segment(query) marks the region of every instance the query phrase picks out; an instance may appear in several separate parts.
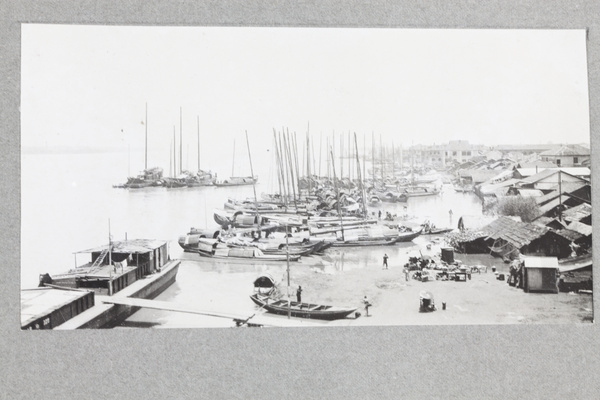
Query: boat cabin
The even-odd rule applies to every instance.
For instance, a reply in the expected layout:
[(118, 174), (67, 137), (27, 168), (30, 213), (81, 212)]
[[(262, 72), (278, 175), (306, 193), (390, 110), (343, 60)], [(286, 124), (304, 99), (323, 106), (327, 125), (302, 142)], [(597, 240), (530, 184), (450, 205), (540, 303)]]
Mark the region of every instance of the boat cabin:
[[(136, 240), (115, 241), (108, 245), (76, 252), (75, 257), (75, 268), (63, 274), (53, 275), (44, 274), (40, 276), (40, 286), (54, 285), (62, 287), (92, 290), (99, 294), (106, 294), (111, 295), (123, 289), (139, 279), (159, 271), (170, 259), (168, 248), (168, 242), (159, 240), (136, 239)], [(78, 264), (77, 255), (86, 254), (90, 256), (90, 261), (82, 265)]]

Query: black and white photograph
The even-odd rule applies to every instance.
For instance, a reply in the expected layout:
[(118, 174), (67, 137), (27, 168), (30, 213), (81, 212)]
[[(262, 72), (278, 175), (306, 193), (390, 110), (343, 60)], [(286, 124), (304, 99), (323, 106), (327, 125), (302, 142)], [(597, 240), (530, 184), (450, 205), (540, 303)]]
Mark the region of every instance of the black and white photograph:
[(593, 305), (590, 107), (586, 29), (445, 29), (104, 25), (23, 23), (21, 29), (21, 121), (20, 330), (227, 328), (232, 329), (326, 328), (387, 326), (593, 324)]

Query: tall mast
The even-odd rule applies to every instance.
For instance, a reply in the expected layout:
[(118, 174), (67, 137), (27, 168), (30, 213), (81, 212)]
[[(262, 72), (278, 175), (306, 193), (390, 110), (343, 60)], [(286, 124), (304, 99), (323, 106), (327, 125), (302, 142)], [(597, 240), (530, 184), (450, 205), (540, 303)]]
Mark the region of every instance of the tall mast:
[(301, 196), (300, 179), (300, 174), (298, 158), (298, 151), (297, 142), (296, 131), (295, 133), (294, 131), (292, 144), (293, 144), (295, 166), (296, 172), (296, 181), (298, 188), (298, 198), (299, 200)]
[(385, 186), (385, 176), (384, 157), (384, 152), (382, 139), (382, 135), (380, 133), (380, 146), (381, 170), (382, 180)]
[(372, 171), (373, 181), (373, 185), (375, 185), (375, 147), (374, 136), (374, 132), (372, 132)]
[(199, 115), (197, 116), (198, 120), (198, 172), (200, 172), (200, 117)]
[(284, 136), (285, 147), (288, 164), (288, 170), (290, 174), (290, 185), (292, 189), (294, 205), (297, 210), (296, 194), (294, 180), (294, 173), (293, 162), (290, 147), (290, 136), (288, 130)]
[(364, 186), (363, 179), (361, 173), (360, 162), (359, 158), (357, 142), (356, 133), (354, 133), (354, 139), (356, 152), (357, 170), (357, 176), (359, 183), (359, 187), (360, 187), (363, 206), (363, 215), (365, 219), (367, 217), (366, 196), (366, 192)]
[[(326, 156), (327, 174), (327, 178), (329, 181), (330, 177), (330, 156), (329, 152), (326, 152)], [(329, 136), (327, 136), (326, 139), (326, 148), (330, 148), (329, 143)]]
[(148, 116), (147, 107), (147, 103), (146, 101), (145, 114), (145, 169), (146, 171), (148, 167), (147, 163), (148, 145), (148, 131), (147, 114)]
[(366, 136), (363, 132), (363, 175), (363, 179), (366, 179), (366, 140)]
[(255, 203), (256, 211), (257, 223), (258, 225), (258, 216), (259, 214), (258, 209), (258, 205), (256, 191), (254, 177), (252, 162), (250, 149), (248, 135), (246, 130), (246, 137), (248, 152), (249, 159), (253, 184), (252, 183), (253, 188)]
[(286, 210), (287, 208), (289, 199), (289, 195), (290, 191), (289, 186), (288, 171), (285, 164), (286, 156), (283, 148), (283, 144), (282, 133), (279, 134), (279, 139), (277, 142), (277, 146), (278, 150), (280, 167), (281, 171), (283, 191), (285, 196), (284, 199), (286, 206)]
[(174, 142), (173, 149), (173, 177), (176, 177), (177, 175), (177, 171), (176, 164), (177, 166), (176, 149), (176, 129), (174, 124), (173, 129), (173, 144)]
[(183, 171), (182, 164), (182, 109), (180, 106), (180, 161), (179, 171), (180, 173)]
[(352, 181), (353, 176), (353, 172), (354, 172), (352, 167), (353, 161), (351, 146), (351, 134), (349, 130), (348, 135), (348, 148), (347, 152), (348, 162), (348, 173), (350, 181)]
[(310, 147), (309, 130), (309, 126), (308, 124), (306, 139), (306, 146), (307, 150), (306, 154), (307, 162), (307, 168), (308, 190), (308, 195), (310, 195), (312, 187), (311, 182), (311, 165), (310, 167), (311, 162)]
[(341, 213), (340, 198), (340, 194), (339, 189), (337, 183), (337, 179), (335, 171), (335, 164), (334, 159), (333, 152), (330, 148), (332, 162), (334, 181), (334, 185), (337, 195), (337, 209), (340, 220), (340, 225), (342, 237), (342, 241), (346, 240), (345, 239), (344, 237), (343, 218)]
[(277, 137), (276, 132), (274, 127), (273, 129), (274, 137), (275, 155), (277, 167), (277, 175), (279, 186), (279, 190), (280, 196), (283, 202), (284, 207), (285, 207), (287, 211), (287, 202), (284, 196), (283, 183), (283, 175), (281, 162), (278, 143), (277, 142)]
[(233, 150), (233, 155), (232, 168), (232, 172), (231, 177), (235, 176), (234, 172), (235, 160), (235, 139), (234, 137)]
[(321, 177), (321, 168), (322, 150), (322, 133), (320, 133), (319, 139), (320, 137), (319, 146), (319, 162), (318, 175), (320, 179)]
[(392, 142), (392, 175), (393, 180), (395, 177), (395, 149), (393, 139)]
[(339, 151), (340, 157), (340, 179), (343, 179), (343, 171), (344, 173), (343, 162), (344, 151), (343, 140), (343, 136), (344, 138), (343, 131), (340, 135), (340, 153)]
[(110, 223), (110, 218), (108, 221), (108, 252), (109, 258), (108, 262), (109, 268), (110, 280), (108, 286), (108, 292), (109, 296), (113, 294), (112, 275), (112, 270), (113, 270), (111, 266), (112, 264), (112, 257), (111, 244)]

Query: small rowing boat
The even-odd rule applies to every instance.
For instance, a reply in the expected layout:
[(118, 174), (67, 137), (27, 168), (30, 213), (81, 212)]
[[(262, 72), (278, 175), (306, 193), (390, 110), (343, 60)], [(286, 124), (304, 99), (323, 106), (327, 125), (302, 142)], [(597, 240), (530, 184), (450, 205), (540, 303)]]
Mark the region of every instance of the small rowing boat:
[(345, 318), (357, 310), (354, 308), (342, 307), (327, 305), (305, 303), (283, 300), (271, 300), (268, 296), (263, 296), (257, 293), (250, 296), (253, 302), (268, 312), (281, 315), (290, 315), (294, 317), (325, 320), (333, 320)]

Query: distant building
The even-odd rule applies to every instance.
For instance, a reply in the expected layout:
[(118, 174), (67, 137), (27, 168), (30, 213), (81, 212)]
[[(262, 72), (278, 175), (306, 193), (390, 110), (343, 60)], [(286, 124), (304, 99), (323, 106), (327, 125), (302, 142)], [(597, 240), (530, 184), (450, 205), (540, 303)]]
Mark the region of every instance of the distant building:
[(566, 145), (558, 148), (545, 151), (540, 153), (540, 157), (542, 161), (552, 162), (554, 164), (559, 167), (577, 167), (589, 165), (590, 157), (590, 149), (579, 145)]
[(502, 153), (504, 157), (510, 158), (516, 161), (519, 161), (528, 157), (534, 154), (539, 153), (560, 147), (560, 145), (552, 144), (522, 144), (520, 145), (501, 145), (493, 146), (491, 149)]
[(446, 144), (432, 145), (427, 146), (423, 145), (419, 145), (413, 146), (408, 149), (408, 154), (404, 154), (404, 158), (405, 162), (413, 159), (416, 166), (417, 165), (445, 166), (448, 164), (461, 164), (481, 156), (487, 151), (487, 147), (482, 145), (474, 145), (465, 140), (454, 140)]

